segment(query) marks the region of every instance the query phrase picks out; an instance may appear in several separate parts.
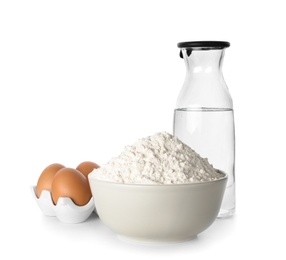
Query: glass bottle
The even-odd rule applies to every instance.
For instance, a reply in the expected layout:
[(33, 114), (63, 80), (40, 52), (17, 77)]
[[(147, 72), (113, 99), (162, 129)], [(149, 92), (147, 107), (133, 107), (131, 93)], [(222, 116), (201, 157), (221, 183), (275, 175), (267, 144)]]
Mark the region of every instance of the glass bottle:
[(235, 176), (234, 171), (235, 149), (234, 120), (232, 99), (222, 74), (222, 66), (225, 48), (230, 46), (230, 42), (212, 41), (202, 41), (200, 42), (182, 42), (177, 44), (180, 49), (180, 56), (184, 59), (186, 66), (186, 74), (184, 84), (178, 97), (174, 114), (174, 122), (173, 127), (174, 135), (193, 149), (203, 157), (208, 159), (215, 169), (216, 168), (228, 174), (228, 181), (218, 218), (224, 218), (232, 216), (235, 210)]

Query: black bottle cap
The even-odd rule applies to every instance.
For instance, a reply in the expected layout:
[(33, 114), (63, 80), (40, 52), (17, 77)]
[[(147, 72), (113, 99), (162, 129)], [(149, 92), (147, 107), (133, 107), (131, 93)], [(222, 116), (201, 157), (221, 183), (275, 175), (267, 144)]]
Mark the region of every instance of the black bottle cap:
[(193, 41), (189, 42), (180, 42), (176, 45), (180, 48), (195, 49), (195, 48), (202, 49), (221, 49), (226, 48), (230, 46), (230, 43), (225, 41)]

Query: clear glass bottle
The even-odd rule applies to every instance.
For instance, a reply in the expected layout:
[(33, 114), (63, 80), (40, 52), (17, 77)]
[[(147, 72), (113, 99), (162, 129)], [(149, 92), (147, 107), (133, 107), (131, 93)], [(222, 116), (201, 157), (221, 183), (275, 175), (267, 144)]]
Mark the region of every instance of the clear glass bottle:
[(235, 175), (234, 171), (235, 151), (234, 117), (233, 112), (233, 103), (222, 73), (222, 65), (225, 48), (230, 46), (229, 42), (206, 41), (200, 42), (182, 42), (177, 44), (180, 49), (180, 56), (184, 58), (187, 69), (184, 84), (178, 97), (174, 114), (174, 122), (173, 127), (174, 135), (193, 149), (203, 157), (208, 158), (208, 161), (216, 168), (223, 171), (228, 174), (228, 181), (220, 211), (218, 217), (223, 218), (232, 216), (235, 210)]

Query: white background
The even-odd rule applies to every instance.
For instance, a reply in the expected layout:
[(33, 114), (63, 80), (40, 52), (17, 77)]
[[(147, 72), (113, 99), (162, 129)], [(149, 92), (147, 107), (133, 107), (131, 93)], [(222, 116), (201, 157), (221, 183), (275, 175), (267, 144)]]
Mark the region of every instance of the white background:
[[(286, 21), (284, 1), (124, 1), (60, 1), (29, 1), (10, 1), (0, 1), (0, 143), (1, 185), (0, 189), (1, 213), (0, 217), (1, 259), (14, 259), (19, 256), (28, 259), (105, 259), (109, 257), (131, 259), (172, 259), (184, 256), (190, 259), (233, 259), (267, 257), (273, 259), (285, 259), (285, 234), (286, 230), (285, 197), (285, 90), (286, 85), (285, 74), (286, 46), (285, 27)], [(162, 130), (172, 132), (173, 109), (184, 79), (185, 67), (183, 60), (179, 58), (178, 42), (193, 40), (229, 40), (232, 46), (226, 50), (223, 72), (234, 101), (236, 132), (237, 211), (234, 218), (216, 222), (196, 239), (186, 243), (158, 247), (133, 245), (122, 242), (93, 215), (88, 221), (77, 225), (62, 224), (56, 219), (43, 216), (31, 195), (30, 185), (35, 184), (42, 170), (50, 163), (58, 162), (70, 167), (75, 167), (82, 161), (91, 160), (101, 165), (118, 154), (124, 147), (140, 138)]]

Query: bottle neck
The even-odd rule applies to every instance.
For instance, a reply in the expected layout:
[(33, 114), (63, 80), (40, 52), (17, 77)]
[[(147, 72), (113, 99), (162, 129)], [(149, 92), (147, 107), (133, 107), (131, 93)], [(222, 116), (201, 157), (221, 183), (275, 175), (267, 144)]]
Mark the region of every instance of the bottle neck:
[(222, 68), (224, 53), (224, 49), (209, 49), (193, 49), (192, 51), (189, 49), (181, 49), (181, 53), (185, 61), (187, 70), (185, 80), (179, 96), (177, 102), (176, 108), (198, 108), (202, 107), (209, 108), (215, 108), (232, 109), (232, 100), (223, 77)]
[(187, 73), (201, 75), (199, 74), (204, 74), (204, 78), (206, 75), (220, 76), (217, 74), (222, 74), (222, 65), (224, 54), (224, 49), (218, 49), (198, 50), (194, 50), (190, 51), (190, 50), (183, 49), (182, 52), (185, 62), (187, 70)]

